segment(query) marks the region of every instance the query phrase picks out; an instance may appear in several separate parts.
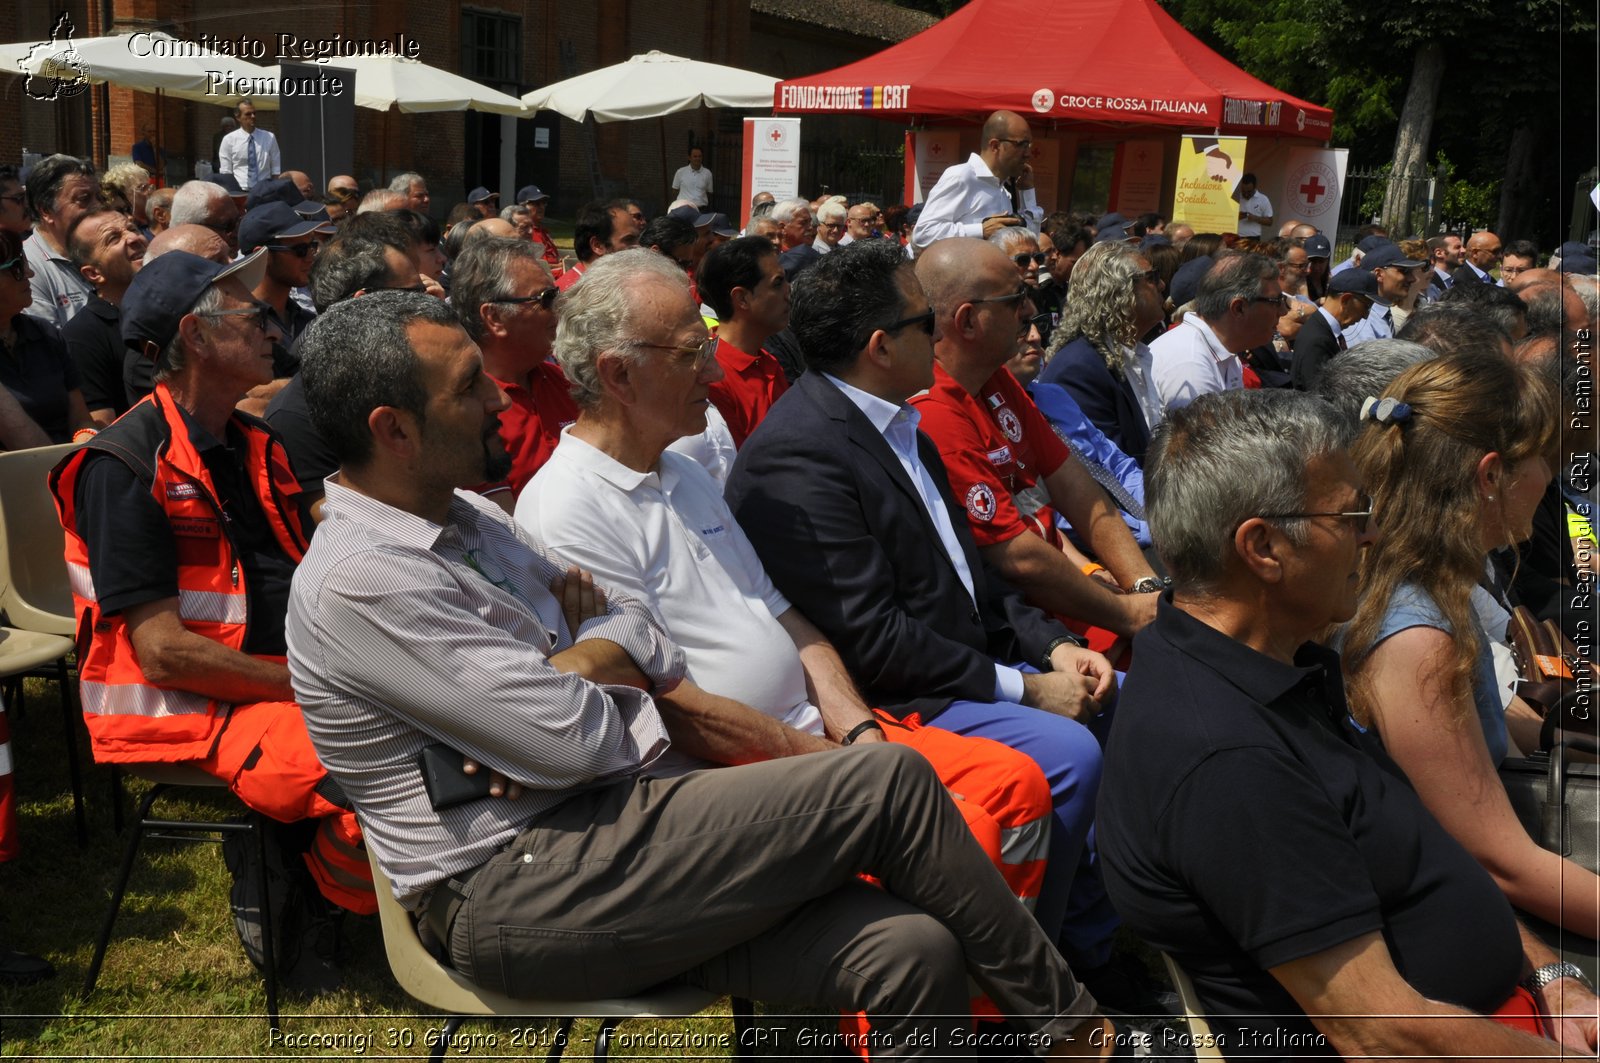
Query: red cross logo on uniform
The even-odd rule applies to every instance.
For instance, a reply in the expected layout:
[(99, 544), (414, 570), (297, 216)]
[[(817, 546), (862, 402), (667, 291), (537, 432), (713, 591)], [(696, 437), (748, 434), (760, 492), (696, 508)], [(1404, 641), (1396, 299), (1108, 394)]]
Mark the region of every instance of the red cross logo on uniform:
[(1313, 174), (1307, 179), (1306, 183), (1300, 186), (1298, 190), (1305, 198), (1308, 204), (1314, 205), (1319, 197), (1328, 191), (1326, 186), (1322, 185), (1317, 176)]

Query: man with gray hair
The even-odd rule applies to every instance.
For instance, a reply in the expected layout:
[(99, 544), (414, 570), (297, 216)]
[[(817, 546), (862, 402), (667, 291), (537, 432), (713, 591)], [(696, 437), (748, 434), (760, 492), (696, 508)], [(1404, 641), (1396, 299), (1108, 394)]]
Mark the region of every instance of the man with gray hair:
[(356, 211), (357, 215), (372, 212), (383, 212), (406, 209), (410, 195), (385, 188), (371, 190), (362, 197)]
[(104, 202), (94, 169), (87, 160), (57, 153), (39, 161), (30, 171), (25, 185), (29, 213), (33, 223), (33, 235), (24, 242), (24, 253), (31, 272), (32, 303), (23, 312), (61, 328), (93, 297), (93, 286), (82, 276), (68, 254), (67, 235), (78, 218)]
[(1277, 264), (1264, 254), (1223, 254), (1202, 277), (1195, 297), (1195, 310), (1151, 344), (1153, 382), (1165, 415), (1188, 404), (1200, 395), (1243, 387), (1242, 353), (1270, 342), (1278, 320), (1289, 304), (1282, 292)]
[[(1542, 1027), (1541, 1010), (1517, 985), (1529, 969), (1512, 909), (1488, 872), (1445, 831), (1398, 775), (1375, 731), (1356, 725), (1344, 695), (1339, 654), (1311, 640), (1355, 613), (1361, 556), (1379, 534), (1359, 471), (1347, 452), (1350, 424), (1316, 397), (1285, 391), (1233, 391), (1202, 396), (1169, 416), (1152, 443), (1147, 499), (1152, 535), (1175, 582), (1152, 623), (1135, 639), (1134, 658), (1118, 708), (1116, 741), (1108, 746), (1097, 830), (1107, 885), (1130, 930), (1159, 946), (1190, 975), (1203, 1013), (1221, 1045), (1272, 1046), (1276, 1055), (1512, 1057), (1561, 1055), (1561, 1047), (1483, 1017), (1516, 1006)], [(1576, 1003), (1567, 1023), (1548, 1020), (1570, 1048), (1593, 1050), (1594, 1016), (1580, 1017)]]
[(1389, 383), (1412, 365), (1436, 356), (1436, 352), (1420, 344), (1406, 339), (1390, 338), (1366, 341), (1351, 348), (1329, 363), (1314, 387), (1314, 393), (1344, 415), (1353, 428), (1358, 423), (1361, 406), (1369, 396), (1382, 396)]
[(770, 218), (778, 227), (778, 245), (781, 265), (791, 283), (797, 274), (816, 262), (822, 256), (813, 245), (819, 230), (811, 204), (804, 199), (794, 198), (781, 201), (772, 208)]
[[(497, 506), (460, 488), (504, 475), (510, 463), (494, 427), (507, 399), (483, 370), (477, 348), (446, 307), (417, 294), (384, 293), (334, 306), (307, 331), (304, 375), (313, 416), (341, 455), (341, 473), (328, 481), (327, 519), (294, 578), (289, 625), (289, 664), (314, 742), (361, 809), (369, 843), (400, 899), (464, 978), (512, 997), (590, 998), (635, 995), (669, 980), (742, 996), (867, 1012), (888, 1055), (921, 1056), (967, 1025), (968, 975), (1029, 1035), (1019, 1040), (1039, 1055), (1081, 1053), (1111, 1028), (968, 833), (962, 817), (922, 755), (888, 743), (661, 779), (650, 770), (670, 744), (665, 719), (708, 711), (712, 697), (685, 678), (685, 658), (639, 601), (597, 587), (591, 576), (534, 550)], [(591, 373), (569, 358), (580, 393), (599, 394), (603, 373), (653, 379), (688, 369), (708, 340), (693, 301), (659, 294), (672, 279), (604, 257), (590, 270), (557, 342), (617, 355)], [(429, 800), (418, 759), (440, 743), (505, 777), (462, 802)], [(860, 872), (874, 874), (882, 890), (857, 881)], [(655, 345), (673, 356), (656, 364)]]
[(238, 253), (238, 237), (239, 211), (229, 193), (219, 185), (209, 181), (193, 180), (180, 185), (174, 196), (172, 211), (172, 228), (187, 225), (199, 225), (211, 230), (225, 241), (231, 255)]
[(419, 173), (407, 172), (394, 177), (388, 187), (388, 191), (404, 196), (406, 209), (414, 210), (424, 215), (428, 215), (431, 198), (426, 181)]
[(513, 237), (493, 236), (470, 241), (453, 266), (451, 302), (461, 323), (481, 351), (485, 373), (506, 393), (510, 406), (499, 415), (500, 438), (512, 462), (508, 475), (476, 488), (510, 513), (522, 489), (554, 452), (563, 429), (579, 417), (568, 379), (550, 357), (557, 328), (556, 298), (560, 294), (536, 244)]

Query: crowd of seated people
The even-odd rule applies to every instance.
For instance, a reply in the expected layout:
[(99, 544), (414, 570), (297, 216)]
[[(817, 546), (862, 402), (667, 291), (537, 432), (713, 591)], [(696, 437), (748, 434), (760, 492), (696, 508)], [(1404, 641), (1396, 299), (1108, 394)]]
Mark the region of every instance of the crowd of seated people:
[[(36, 346), (38, 366), (0, 393), (0, 445), (85, 441), (52, 475), (78, 611), (90, 619), (82, 698), (97, 760), (195, 762), (280, 823), (271, 854), (293, 886), (278, 928), (292, 986), (318, 992), (339, 983), (341, 911), (370, 912), (369, 846), (435, 953), (482, 986), (523, 996), (622, 996), (671, 980), (783, 1004), (835, 1008), (886, 1059), (952, 1044), (974, 1022), (1009, 1022), (1020, 1054), (1104, 1057), (1127, 1048), (1122, 1016), (1174, 1011), (1129, 932), (1184, 968), (1227, 1054), (1529, 1055), (1596, 1051), (1596, 1000), (1584, 978), (1517, 921), (1526, 912), (1588, 942), (1600, 936), (1600, 877), (1534, 843), (1513, 813), (1496, 768), (1541, 744), (1542, 709), (1515, 694), (1505, 621), (1519, 604), (1560, 623), (1594, 573), (1592, 435), (1560, 431), (1591, 368), (1596, 295), (1581, 248), (1550, 271), (1521, 245), (1509, 288), (1494, 283), (1498, 237), (1399, 243), (1370, 232), (1336, 269), (1327, 237), (1293, 222), (1277, 238), (1226, 239), (1154, 216), (1043, 214), (1029, 196), (998, 226), (959, 216), (1014, 159), (1004, 112), (958, 188), (929, 199), (937, 225), (834, 197), (761, 204), (745, 234), (689, 205), (649, 219), (635, 200), (595, 201), (578, 211), (572, 263), (552, 262), (538, 188), (502, 212), (487, 193), (442, 232), (417, 174), (335, 218), (289, 174), (255, 187), (178, 188), (169, 227), (148, 248), (135, 207), (150, 190), (119, 174), (131, 219), (106, 208), (88, 164), (54, 155), (28, 175), (38, 248), (0, 228), (0, 312), (8, 351)], [(258, 963), (263, 950), (249, 852), (229, 847), (236, 929)], [(422, 764), (486, 781), (460, 803), (434, 803)], [(96, 316), (81, 345), (57, 337), (80, 313)]]

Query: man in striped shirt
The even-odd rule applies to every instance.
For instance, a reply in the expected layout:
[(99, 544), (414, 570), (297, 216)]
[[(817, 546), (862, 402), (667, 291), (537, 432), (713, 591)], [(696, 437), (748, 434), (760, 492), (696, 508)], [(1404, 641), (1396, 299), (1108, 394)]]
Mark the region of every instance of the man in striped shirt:
[[(648, 768), (670, 746), (665, 718), (706, 714), (713, 698), (683, 678), (684, 659), (641, 603), (596, 589), (591, 578), (535, 552), (499, 507), (457, 488), (503, 476), (507, 460), (496, 426), (507, 399), (484, 373), (479, 353), (446, 306), (415, 293), (385, 292), (334, 306), (306, 331), (304, 375), (311, 414), (342, 460), (328, 483), (323, 522), (293, 583), (288, 630), (291, 675), (318, 752), (361, 809), (368, 840), (402, 900), (461, 973), (481, 986), (520, 997), (593, 998), (638, 993), (670, 979), (737, 995), (869, 1012), (876, 1037), (906, 1057), (935, 1053), (965, 1030), (968, 974), (1020, 1026), (1019, 1044), (1040, 1055), (1100, 1054), (1109, 1025), (976, 844), (925, 759), (910, 749), (886, 744), (654, 779)], [(442, 743), (504, 777), (458, 803), (429, 800), (418, 761), (425, 747)]]

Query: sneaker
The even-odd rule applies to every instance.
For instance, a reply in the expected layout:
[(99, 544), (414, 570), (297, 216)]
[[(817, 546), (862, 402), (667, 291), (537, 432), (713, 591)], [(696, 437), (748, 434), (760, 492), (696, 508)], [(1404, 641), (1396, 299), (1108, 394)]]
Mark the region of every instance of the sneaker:
[(264, 936), (262, 926), (261, 874), (259, 868), (260, 854), (255, 835), (243, 832), (228, 832), (223, 835), (222, 848), (225, 865), (233, 880), (230, 892), (230, 901), (236, 933), (248, 958), (259, 970), (265, 967)]
[(1164, 1017), (1182, 1016), (1181, 1002), (1175, 990), (1163, 980), (1157, 980), (1137, 956), (1118, 954), (1102, 966), (1076, 973), (1079, 981), (1088, 988), (1107, 1015)]
[(6, 948), (0, 947), (0, 982), (12, 985), (32, 984), (53, 977), (56, 972), (52, 965), (45, 959)]

